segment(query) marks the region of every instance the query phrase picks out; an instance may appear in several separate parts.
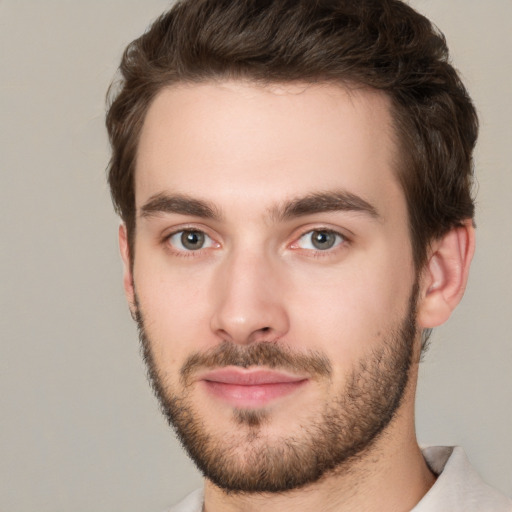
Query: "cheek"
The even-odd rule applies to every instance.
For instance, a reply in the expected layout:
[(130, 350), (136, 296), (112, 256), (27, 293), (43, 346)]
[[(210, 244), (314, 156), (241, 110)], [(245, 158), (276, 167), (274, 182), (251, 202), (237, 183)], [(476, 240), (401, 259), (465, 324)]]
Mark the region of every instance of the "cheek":
[(170, 271), (168, 267), (164, 269), (154, 264), (146, 264), (141, 256), (134, 269), (134, 280), (137, 297), (144, 320), (147, 336), (151, 343), (152, 350), (157, 364), (170, 368), (182, 364), (183, 360), (192, 352), (207, 346), (209, 339), (208, 326), (209, 328), (208, 312), (207, 287), (204, 281), (204, 276), (192, 276), (182, 271)]
[(302, 343), (327, 355), (334, 366), (342, 368), (344, 372), (351, 369), (355, 361), (365, 358), (371, 349), (380, 345), (401, 322), (408, 309), (410, 295), (414, 279), (414, 273), (411, 265), (404, 259), (401, 265), (396, 265), (398, 255), (382, 251), (379, 257), (372, 260), (362, 259), (355, 265), (340, 266), (337, 270), (325, 275), (310, 272), (294, 276), (295, 285), (293, 305), (290, 310), (294, 332), (289, 334), (292, 340), (300, 339)]

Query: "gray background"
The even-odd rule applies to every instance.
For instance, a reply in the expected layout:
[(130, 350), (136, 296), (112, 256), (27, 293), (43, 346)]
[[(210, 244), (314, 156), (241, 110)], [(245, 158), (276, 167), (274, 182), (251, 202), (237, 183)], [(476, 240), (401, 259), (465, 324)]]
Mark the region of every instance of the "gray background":
[[(0, 0), (0, 119), (1, 221), (0, 490), (0, 510), (5, 512), (114, 511), (162, 510), (199, 484), (201, 480), (180, 450), (160, 413), (148, 387), (138, 352), (138, 340), (124, 301), (116, 237), (118, 222), (113, 213), (103, 174), (109, 154), (103, 125), (104, 95), (125, 45), (169, 4), (161, 0), (58, 1)], [(510, 322), (512, 314), (512, 105), (511, 96), (512, 0), (414, 0), (410, 3), (432, 18), (445, 33), (457, 64), (480, 111), (482, 128), (477, 157), (478, 182), (478, 248), (466, 297), (450, 322), (435, 333), (431, 350), (422, 366), (418, 400), (418, 433), (423, 444), (462, 444), (484, 478), (512, 496), (512, 395)]]

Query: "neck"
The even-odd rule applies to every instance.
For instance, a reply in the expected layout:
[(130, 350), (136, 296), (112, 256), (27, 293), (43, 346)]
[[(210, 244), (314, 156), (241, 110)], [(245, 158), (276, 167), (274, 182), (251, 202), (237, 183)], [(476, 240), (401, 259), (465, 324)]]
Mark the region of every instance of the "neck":
[[(347, 512), (363, 510), (367, 512), (409, 512), (421, 499), (435, 482), (435, 477), (429, 469), (422, 455), (416, 439), (414, 427), (414, 384), (406, 392), (402, 405), (393, 419), (385, 430), (365, 452), (348, 461), (341, 467), (309, 486), (282, 493), (272, 493), (246, 494), (225, 492), (208, 481), (205, 485), (205, 512), (238, 512), (275, 511), (283, 512), (294, 511), (309, 512), (326, 511)], [(414, 378), (409, 383), (416, 382)]]

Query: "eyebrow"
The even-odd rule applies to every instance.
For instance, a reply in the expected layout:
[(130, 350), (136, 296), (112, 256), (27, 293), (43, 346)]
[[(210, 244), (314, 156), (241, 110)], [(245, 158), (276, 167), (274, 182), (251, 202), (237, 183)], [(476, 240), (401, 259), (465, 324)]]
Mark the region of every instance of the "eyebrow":
[[(365, 214), (377, 220), (380, 216), (376, 208), (361, 197), (345, 191), (329, 191), (312, 193), (305, 196), (293, 199), (269, 210), (269, 215), (275, 222), (318, 213), (339, 211), (356, 212)], [(140, 216), (144, 218), (156, 216), (162, 213), (170, 213), (200, 217), (219, 221), (222, 217), (220, 211), (213, 203), (181, 194), (172, 195), (161, 193), (151, 197), (141, 208)]]
[(279, 221), (318, 213), (339, 211), (356, 212), (365, 214), (377, 220), (380, 216), (376, 208), (371, 204), (359, 196), (349, 192), (343, 191), (329, 191), (309, 194), (305, 196), (294, 199), (280, 207), (275, 208), (271, 210), (271, 217)]
[(170, 213), (195, 216), (207, 219), (218, 220), (222, 217), (219, 211), (212, 203), (182, 194), (170, 195), (161, 193), (151, 197), (141, 208), (140, 216), (144, 218), (152, 217), (162, 213)]

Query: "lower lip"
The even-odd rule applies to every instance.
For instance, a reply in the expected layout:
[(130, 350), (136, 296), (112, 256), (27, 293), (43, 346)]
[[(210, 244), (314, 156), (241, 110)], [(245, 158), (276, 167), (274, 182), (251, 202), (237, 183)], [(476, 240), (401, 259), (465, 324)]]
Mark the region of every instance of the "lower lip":
[(291, 382), (261, 384), (253, 385), (245, 385), (231, 384), (205, 380), (204, 383), (208, 391), (215, 396), (234, 407), (243, 408), (255, 408), (262, 407), (277, 399), (290, 395), (303, 386), (308, 380), (303, 380)]

